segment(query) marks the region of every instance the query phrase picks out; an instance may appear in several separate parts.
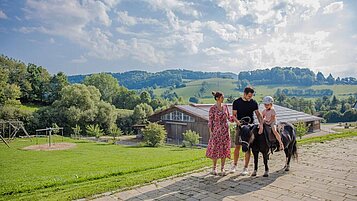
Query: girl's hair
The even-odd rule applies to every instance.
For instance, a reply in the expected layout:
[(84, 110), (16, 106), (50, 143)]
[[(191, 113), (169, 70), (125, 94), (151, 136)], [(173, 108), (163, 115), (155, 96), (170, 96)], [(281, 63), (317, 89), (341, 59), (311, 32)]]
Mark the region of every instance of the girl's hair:
[(213, 95), (215, 100), (216, 100), (222, 96), (223, 96), (223, 93), (218, 91), (212, 91), (212, 95)]

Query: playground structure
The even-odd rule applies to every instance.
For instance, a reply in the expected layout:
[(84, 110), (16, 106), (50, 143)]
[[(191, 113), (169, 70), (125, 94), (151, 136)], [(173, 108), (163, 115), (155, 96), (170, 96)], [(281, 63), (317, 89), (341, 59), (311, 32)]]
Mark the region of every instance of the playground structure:
[[(38, 144), (38, 142), (37, 137), (42, 136), (43, 136), (47, 137), (48, 135), (48, 145), (50, 148), (53, 143), (54, 143), (52, 137), (53, 133), (57, 133), (57, 131), (61, 131), (62, 141), (63, 143), (63, 127), (57, 127), (53, 128), (51, 127), (49, 128), (41, 129), (37, 129), (36, 132), (36, 136), (35, 134), (36, 140), (36, 144)], [(39, 135), (39, 133), (42, 133), (40, 132), (45, 132), (45, 135)]]
[[(3, 142), (9, 147), (10, 147), (8, 143), (10, 141), (14, 139), (17, 135), (21, 129), (26, 136), (26, 137), (30, 137), (30, 136), (26, 130), (22, 121), (14, 120), (0, 120), (0, 137)], [(7, 137), (7, 142), (6, 140)]]

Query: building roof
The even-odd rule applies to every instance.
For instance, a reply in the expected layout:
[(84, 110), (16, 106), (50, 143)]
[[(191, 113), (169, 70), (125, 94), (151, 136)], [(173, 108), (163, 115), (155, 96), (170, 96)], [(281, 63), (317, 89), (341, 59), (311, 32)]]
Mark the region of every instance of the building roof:
[[(277, 121), (280, 122), (288, 122), (293, 123), (301, 121), (307, 122), (311, 121), (322, 120), (322, 118), (314, 116), (309, 114), (284, 107), (278, 105), (274, 105), (277, 115)], [(209, 111), (210, 107), (214, 104), (192, 104), (188, 105), (175, 105), (170, 108), (174, 107), (187, 113), (190, 114), (195, 117), (196, 116), (208, 121)], [(230, 114), (232, 114), (232, 104), (227, 104)], [(259, 108), (260, 112), (264, 109), (264, 105), (260, 103)], [(163, 110), (163, 111), (157, 113), (153, 115), (156, 115), (162, 113), (163, 113), (167, 110)], [(257, 119), (255, 116), (255, 121), (257, 124)]]

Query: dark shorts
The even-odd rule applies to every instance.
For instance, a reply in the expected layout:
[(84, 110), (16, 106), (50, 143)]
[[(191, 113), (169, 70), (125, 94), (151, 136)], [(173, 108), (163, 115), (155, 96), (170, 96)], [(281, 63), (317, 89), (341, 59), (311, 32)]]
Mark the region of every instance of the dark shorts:
[(235, 140), (235, 145), (237, 146), (238, 145), (242, 145), (242, 141), (240, 131), (240, 127), (238, 126), (236, 127)]

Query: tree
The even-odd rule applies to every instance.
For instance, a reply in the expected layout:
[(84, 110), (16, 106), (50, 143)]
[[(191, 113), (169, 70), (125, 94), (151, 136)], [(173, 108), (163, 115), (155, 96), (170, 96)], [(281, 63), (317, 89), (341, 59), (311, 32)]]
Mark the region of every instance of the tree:
[(229, 95), (226, 100), (227, 103), (233, 103), (235, 99), (232, 95)]
[(130, 110), (134, 109), (135, 106), (140, 103), (140, 98), (136, 93), (135, 91), (129, 90), (128, 89), (124, 87), (120, 87), (119, 92), (114, 96), (113, 103), (116, 107), (116, 108), (123, 109), (130, 109)]
[(138, 105), (134, 108), (133, 118), (136, 123), (147, 123), (148, 117), (152, 115), (154, 113), (152, 107), (149, 105), (145, 103), (142, 103)]
[(49, 92), (48, 99), (50, 103), (52, 103), (56, 100), (59, 99), (60, 93), (60, 92), (65, 86), (69, 85), (69, 83), (67, 77), (63, 72), (59, 72), (51, 78), (49, 85)]
[(328, 111), (327, 113), (325, 113), (323, 118), (326, 119), (327, 122), (330, 123), (335, 123), (341, 121), (341, 115), (338, 111), (334, 110), (332, 110)]
[(327, 76), (326, 80), (328, 84), (333, 85), (335, 82), (335, 80), (331, 73), (330, 73), (328, 77)]
[(297, 136), (301, 139), (302, 137), (303, 136), (307, 133), (308, 129), (308, 128), (305, 124), (304, 122), (298, 122), (297, 124), (296, 122), (295, 129), (296, 127), (296, 132)]
[(196, 132), (191, 130), (187, 130), (184, 134), (183, 132), (183, 137), (184, 141), (183, 142), (185, 146), (191, 147), (198, 144), (199, 142), (200, 137), (198, 133)]
[(326, 80), (326, 79), (322, 73), (320, 72), (318, 72), (316, 76), (316, 79), (319, 84), (323, 84)]
[(47, 102), (46, 97), (48, 96), (49, 92), (49, 84), (51, 76), (50, 75), (46, 69), (40, 66), (36, 66), (35, 64), (29, 64), (27, 67), (27, 76), (25, 79), (29, 81), (30, 85), (29, 87), (32, 91), (26, 92), (28, 96), (29, 97), (25, 97), (25, 101), (35, 102), (39, 102), (43, 103)]
[(60, 98), (54, 102), (51, 106), (36, 111), (34, 115), (37, 120), (34, 121), (34, 125), (38, 125), (41, 127), (46, 127), (51, 126), (52, 123), (57, 123), (63, 126), (65, 133), (70, 133), (72, 128), (77, 124), (84, 129), (88, 125), (93, 124), (97, 124), (107, 132), (113, 127), (115, 126), (116, 118), (117, 113), (114, 106), (104, 101), (100, 100), (100, 93), (98, 89), (93, 86), (88, 86), (81, 84), (75, 84), (73, 85), (69, 85), (63, 88), (60, 93)]
[(156, 123), (149, 123), (143, 130), (143, 132), (144, 140), (148, 146), (150, 146), (154, 147), (164, 143), (164, 141), (167, 135), (167, 133), (163, 125), (160, 125)]
[(120, 88), (119, 85), (118, 80), (114, 78), (111, 74), (105, 73), (100, 73), (98, 74), (94, 74), (90, 76), (87, 76), (84, 81), (83, 84), (90, 86), (88, 85), (95, 86), (100, 91), (101, 95), (101, 99), (107, 102), (112, 103), (113, 103), (114, 96), (120, 92)]
[(140, 97), (141, 103), (143, 103), (150, 104), (151, 100), (151, 96), (150, 95), (147, 91), (143, 91), (142, 93), (141, 91)]
[(96, 137), (97, 139), (101, 138), (99, 137), (105, 134), (104, 133), (102, 129), (96, 124), (94, 125), (87, 125), (86, 127), (86, 131), (87, 135)]

